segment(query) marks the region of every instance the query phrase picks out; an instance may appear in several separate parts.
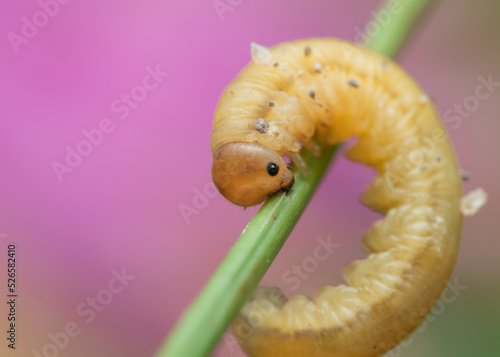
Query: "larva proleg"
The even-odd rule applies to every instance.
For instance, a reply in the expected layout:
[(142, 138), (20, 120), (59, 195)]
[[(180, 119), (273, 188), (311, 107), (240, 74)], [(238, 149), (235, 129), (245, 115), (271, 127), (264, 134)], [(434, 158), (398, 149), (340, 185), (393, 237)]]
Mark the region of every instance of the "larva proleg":
[(224, 91), (215, 113), (211, 147), (214, 156), (212, 175), (215, 185), (227, 199), (238, 205), (247, 206), (258, 204), (280, 190), (289, 190), (293, 183), (293, 175), (282, 158), (285, 154), (300, 166), (300, 148), (305, 146), (319, 152), (321, 147), (335, 144), (355, 136), (356, 144), (346, 152), (349, 159), (372, 166), (378, 174), (363, 196), (363, 203), (386, 215), (365, 234), (363, 244), (370, 254), (366, 259), (352, 262), (343, 272), (347, 285), (326, 286), (319, 290), (313, 300), (301, 294), (288, 299), (277, 289), (259, 288), (244, 308), (234, 324), (234, 330), (247, 354), (260, 357), (309, 356), (379, 356), (403, 340), (425, 317), (439, 297), (452, 271), (458, 252), (462, 218), (460, 203), (462, 192), (459, 172), (450, 141), (430, 99), (408, 75), (393, 61), (344, 41), (324, 38), (303, 40), (281, 44), (269, 49), (253, 46), (253, 60)]

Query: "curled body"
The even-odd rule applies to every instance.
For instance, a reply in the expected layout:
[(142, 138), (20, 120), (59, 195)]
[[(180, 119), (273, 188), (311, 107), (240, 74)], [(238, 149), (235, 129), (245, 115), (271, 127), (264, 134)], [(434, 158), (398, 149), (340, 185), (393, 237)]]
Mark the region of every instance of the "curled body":
[(299, 168), (306, 169), (299, 154), (303, 145), (321, 155), (321, 148), (356, 137), (356, 143), (346, 152), (349, 159), (371, 166), (376, 170), (376, 177), (363, 196), (363, 203), (386, 215), (364, 235), (363, 245), (369, 253), (366, 259), (352, 262), (343, 272), (347, 285), (326, 286), (318, 291), (313, 299), (299, 294), (288, 299), (277, 289), (259, 288), (244, 308), (234, 324), (234, 330), (247, 354), (260, 357), (309, 356), (379, 356), (399, 343), (422, 321), (438, 299), (452, 271), (458, 252), (462, 218), (459, 207), (462, 194), (458, 167), (449, 139), (431, 100), (400, 67), (389, 59), (349, 43), (335, 39), (317, 38), (280, 44), (268, 50), (257, 46), (252, 61), (225, 90), (216, 109), (211, 144), (213, 155), (212, 177), (217, 188), (232, 202), (242, 206), (256, 205), (281, 190), (291, 190), (294, 176), (281, 156), (288, 156)]

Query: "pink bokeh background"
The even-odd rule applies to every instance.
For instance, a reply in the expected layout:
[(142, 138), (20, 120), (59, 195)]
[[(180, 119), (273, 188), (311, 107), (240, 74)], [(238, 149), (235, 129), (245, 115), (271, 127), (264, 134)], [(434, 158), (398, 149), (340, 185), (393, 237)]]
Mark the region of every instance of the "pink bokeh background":
[[(60, 6), (27, 42), (13, 45), (11, 32), (21, 36), (24, 16), (31, 21), (41, 6), (34, 0), (0, 4), (0, 173), (0, 346), (1, 356), (35, 356), (72, 321), (81, 329), (62, 349), (45, 351), (47, 356), (151, 356), (231, 247), (257, 209), (244, 210), (226, 202), (220, 195), (211, 195), (196, 208), (192, 205), (196, 192), (210, 186), (211, 153), (209, 147), (213, 111), (222, 90), (249, 60), (249, 42), (267, 45), (306, 37), (331, 36), (350, 40), (372, 20), (377, 1), (242, 1), (220, 16), (211, 1), (146, 1), (70, 1)], [(473, 3), (464, 1), (444, 1), (436, 7), (398, 60), (435, 100), (441, 114), (473, 95), (480, 76), (500, 81), (498, 34), (500, 13), (497, 2), (484, 0)], [(500, 124), (498, 119), (500, 91), (495, 91), (459, 122), (447, 123), (462, 168), (472, 175), (464, 190), (482, 187), (489, 193), (490, 203), (476, 216), (465, 220), (461, 253), (453, 276), (467, 288), (455, 304), (468, 301), (472, 307), (500, 299), (498, 222), (500, 169), (498, 164)], [(285, 272), (312, 254), (317, 238), (330, 236), (340, 246), (310, 277), (301, 281), (299, 291), (311, 294), (326, 282), (341, 283), (341, 269), (351, 260), (365, 256), (359, 245), (362, 234), (378, 216), (359, 204), (359, 196), (373, 177), (370, 170), (339, 158), (263, 281), (290, 291), (290, 285), (282, 278)], [(7, 244), (17, 245), (17, 348), (14, 352), (6, 347), (7, 313)], [(85, 158), (58, 178), (52, 163), (66, 164), (67, 145), (74, 150), (85, 137), (82, 131), (96, 129), (105, 117), (113, 128)], [(425, 332), (401, 352), (401, 356), (444, 355), (455, 346), (437, 333)], [(490, 313), (463, 328), (483, 337), (489, 333), (487, 319), (500, 314), (495, 302)], [(98, 296), (109, 304), (96, 310), (94, 319), (87, 323), (77, 307)], [(123, 94), (141, 99), (123, 120), (111, 106), (117, 99), (122, 107)], [(244, 356), (228, 333), (213, 356)], [(149, 67), (168, 73), (154, 89), (140, 91)], [(120, 292), (109, 294), (113, 270), (132, 276)], [(453, 320), (453, 305), (439, 317), (434, 326)], [(197, 213), (185, 218), (180, 210), (191, 206)]]

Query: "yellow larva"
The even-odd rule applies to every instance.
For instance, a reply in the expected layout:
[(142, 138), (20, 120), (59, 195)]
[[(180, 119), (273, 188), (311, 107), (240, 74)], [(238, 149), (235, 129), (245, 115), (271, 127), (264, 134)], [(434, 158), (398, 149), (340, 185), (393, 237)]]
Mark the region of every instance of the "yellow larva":
[(303, 295), (293, 296), (287, 302), (279, 290), (259, 288), (235, 321), (234, 330), (247, 354), (260, 357), (309, 356), (379, 356), (402, 340), (422, 321), (439, 297), (451, 273), (458, 251), (462, 217), (460, 212), (461, 184), (453, 151), (442, 124), (429, 98), (403, 70), (389, 59), (346, 42), (333, 39), (309, 39), (277, 45), (269, 50), (254, 46), (253, 60), (225, 90), (216, 109), (211, 145), (214, 158), (212, 172), (214, 183), (225, 197), (237, 204), (246, 206), (258, 204), (279, 190), (289, 190), (293, 184), (293, 176), (281, 156), (289, 156), (299, 167), (303, 165), (299, 153), (302, 145), (314, 150), (357, 136), (357, 143), (347, 153), (348, 158), (374, 167), (378, 174), (363, 196), (363, 203), (387, 215), (367, 232), (363, 244), (370, 254), (367, 259), (355, 261), (345, 269), (344, 276), (348, 285), (326, 286), (319, 290), (313, 300)]

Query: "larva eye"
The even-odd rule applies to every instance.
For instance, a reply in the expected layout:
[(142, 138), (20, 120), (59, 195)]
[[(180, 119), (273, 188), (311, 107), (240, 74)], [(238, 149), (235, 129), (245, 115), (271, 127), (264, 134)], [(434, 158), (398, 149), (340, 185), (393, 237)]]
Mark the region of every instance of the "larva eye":
[(262, 202), (280, 190), (289, 191), (294, 181), (294, 177), (281, 156), (271, 149), (256, 143), (235, 142), (222, 145), (215, 154), (212, 166), (212, 178), (216, 186), (225, 198), (238, 205), (246, 207), (256, 205)]
[(267, 173), (271, 176), (276, 176), (278, 174), (279, 170), (279, 166), (273, 162), (269, 162), (267, 166)]

